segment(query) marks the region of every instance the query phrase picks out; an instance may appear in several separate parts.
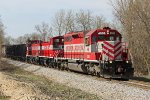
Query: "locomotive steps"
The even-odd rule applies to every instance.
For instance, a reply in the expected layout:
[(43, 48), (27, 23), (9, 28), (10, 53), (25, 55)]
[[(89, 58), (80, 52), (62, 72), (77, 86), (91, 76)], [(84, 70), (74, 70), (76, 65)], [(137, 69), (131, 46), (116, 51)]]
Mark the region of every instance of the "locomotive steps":
[(54, 69), (49, 68), (45, 68), (40, 66), (28, 64), (16, 61), (14, 61), (7, 59), (3, 59), (3, 61), (8, 61), (9, 63), (19, 67), (25, 70), (33, 73), (37, 75), (41, 75), (41, 76), (45, 77), (51, 81), (67, 86), (78, 89), (82, 90), (91, 94), (94, 94), (98, 96), (98, 97), (102, 97), (103, 99), (110, 100), (121, 100), (119, 99), (126, 100), (148, 100), (150, 97), (150, 92), (149, 88), (148, 90), (136, 87), (130, 86), (126, 84), (122, 84), (121, 82), (115, 82), (103, 80), (97, 80), (93, 78), (89, 77), (85, 75), (71, 73), (63, 71), (59, 71)]

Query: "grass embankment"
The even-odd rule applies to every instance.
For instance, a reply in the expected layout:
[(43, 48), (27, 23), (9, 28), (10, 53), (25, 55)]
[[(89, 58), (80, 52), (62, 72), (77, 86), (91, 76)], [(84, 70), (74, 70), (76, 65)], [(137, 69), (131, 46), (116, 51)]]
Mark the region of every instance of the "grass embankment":
[[(61, 84), (56, 83), (47, 79), (44, 77), (35, 75), (31, 73), (21, 69), (17, 67), (4, 62), (0, 62), (2, 63), (0, 64), (4, 66), (1, 66), (1, 70), (0, 71), (2, 71), (6, 74), (13, 77), (14, 79), (15, 77), (15, 80), (28, 83), (32, 83), (35, 84), (40, 91), (45, 94), (55, 99), (58, 98), (58, 100), (100, 100), (100, 98), (95, 95), (90, 94), (77, 89), (71, 88)], [(1, 96), (0, 99), (1, 100), (1, 98), (3, 98), (5, 100), (5, 96)]]
[(0, 95), (0, 100), (9, 100), (10, 97)]

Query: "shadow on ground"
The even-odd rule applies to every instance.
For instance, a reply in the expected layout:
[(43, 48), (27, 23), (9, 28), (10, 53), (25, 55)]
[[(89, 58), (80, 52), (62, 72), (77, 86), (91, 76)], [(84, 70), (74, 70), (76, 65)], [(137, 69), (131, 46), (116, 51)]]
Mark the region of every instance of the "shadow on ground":
[(7, 63), (8, 62), (0, 61), (0, 71), (5, 72), (13, 72), (18, 68), (12, 65)]
[(141, 81), (146, 82), (150, 82), (150, 78), (144, 77), (139, 77), (133, 76), (135, 77), (131, 78), (131, 80)]

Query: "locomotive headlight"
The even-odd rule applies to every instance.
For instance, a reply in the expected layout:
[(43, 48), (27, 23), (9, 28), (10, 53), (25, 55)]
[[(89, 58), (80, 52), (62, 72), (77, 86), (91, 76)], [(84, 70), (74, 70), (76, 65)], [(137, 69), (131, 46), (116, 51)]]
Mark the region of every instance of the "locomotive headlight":
[(129, 61), (126, 61), (126, 63), (129, 63)]
[(112, 63), (112, 61), (109, 61), (109, 63)]

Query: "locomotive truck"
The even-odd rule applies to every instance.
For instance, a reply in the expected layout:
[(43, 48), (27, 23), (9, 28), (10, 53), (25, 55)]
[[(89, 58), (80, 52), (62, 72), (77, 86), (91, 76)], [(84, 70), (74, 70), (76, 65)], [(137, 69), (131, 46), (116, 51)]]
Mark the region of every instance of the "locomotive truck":
[[(52, 38), (47, 42), (39, 40), (32, 40), (27, 42), (26, 46), (26, 50), (22, 50), (22, 53), (23, 54), (19, 53), (21, 55), (15, 55), (15, 53), (13, 53), (14, 55), (5, 54), (8, 56), (18, 57), (23, 56), (24, 52), (26, 55), (22, 58), (25, 58), (27, 62), (37, 64), (43, 65), (54, 68), (71, 70), (88, 74), (100, 76), (106, 78), (121, 78), (128, 79), (133, 76), (134, 71), (131, 60), (129, 56), (128, 48), (124, 42), (122, 42), (122, 35), (116, 30), (112, 29), (108, 27), (106, 27), (102, 29), (98, 29), (87, 31), (70, 32), (62, 36), (57, 36)], [(22, 47), (18, 45), (18, 48), (14, 48), (14, 52), (18, 50), (21, 50)], [(12, 52), (12, 50), (7, 47), (6, 51)]]

